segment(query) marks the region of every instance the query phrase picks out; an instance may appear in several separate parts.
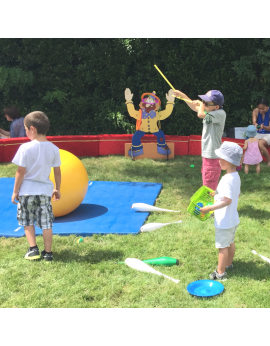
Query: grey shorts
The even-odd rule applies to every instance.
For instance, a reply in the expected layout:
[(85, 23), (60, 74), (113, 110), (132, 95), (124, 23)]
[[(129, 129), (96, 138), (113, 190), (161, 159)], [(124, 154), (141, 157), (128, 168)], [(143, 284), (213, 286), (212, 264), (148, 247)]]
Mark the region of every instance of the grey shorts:
[(234, 243), (236, 228), (237, 230), (238, 225), (235, 226), (231, 228), (227, 229), (225, 229), (215, 228), (215, 244), (216, 248), (223, 248), (230, 247), (231, 244)]
[(42, 195), (41, 196), (35, 195), (31, 195), (29, 196), (19, 196), (19, 201), (17, 205), (17, 219), (20, 226), (26, 226), (35, 225), (42, 229), (48, 229), (52, 228), (52, 224), (54, 219), (54, 216), (52, 212), (51, 197)]

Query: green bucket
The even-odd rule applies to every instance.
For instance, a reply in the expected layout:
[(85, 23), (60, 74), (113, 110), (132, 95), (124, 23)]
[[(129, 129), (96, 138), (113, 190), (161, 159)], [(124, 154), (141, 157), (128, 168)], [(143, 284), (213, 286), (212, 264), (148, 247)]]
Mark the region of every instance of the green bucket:
[(192, 197), (191, 196), (191, 201), (187, 209), (187, 211), (198, 219), (202, 221), (204, 221), (208, 219), (213, 212), (214, 211), (208, 212), (210, 213), (202, 214), (199, 209), (199, 208), (206, 207), (204, 206), (211, 204), (209, 203), (214, 204), (214, 197), (209, 193), (214, 193), (214, 190), (211, 189), (206, 186), (202, 186), (199, 190), (198, 189)]

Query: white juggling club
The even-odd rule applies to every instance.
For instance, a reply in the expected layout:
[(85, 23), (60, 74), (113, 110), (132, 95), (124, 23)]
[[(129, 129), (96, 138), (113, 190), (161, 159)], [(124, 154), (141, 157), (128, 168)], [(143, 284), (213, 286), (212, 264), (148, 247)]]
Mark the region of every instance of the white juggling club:
[(150, 205), (143, 203), (135, 203), (130, 207), (136, 211), (145, 212), (157, 211), (157, 212), (161, 211), (170, 212), (181, 212), (179, 211), (170, 210), (166, 209), (160, 208)]
[(141, 232), (148, 232), (153, 231), (162, 227), (170, 224), (181, 223), (182, 221), (181, 219), (180, 221), (167, 223), (150, 223), (143, 225), (140, 229)]
[(155, 270), (151, 267), (145, 263), (138, 259), (134, 258), (129, 258), (125, 259), (125, 264), (130, 267), (136, 270), (150, 273), (155, 274), (160, 276), (164, 276), (164, 277), (169, 279), (176, 283), (177, 283), (181, 280), (177, 280), (170, 277), (166, 275), (159, 272), (160, 271)]
[(260, 257), (265, 261), (269, 263), (270, 265), (270, 259), (264, 256), (259, 254), (254, 250), (252, 250), (252, 253), (259, 256)]

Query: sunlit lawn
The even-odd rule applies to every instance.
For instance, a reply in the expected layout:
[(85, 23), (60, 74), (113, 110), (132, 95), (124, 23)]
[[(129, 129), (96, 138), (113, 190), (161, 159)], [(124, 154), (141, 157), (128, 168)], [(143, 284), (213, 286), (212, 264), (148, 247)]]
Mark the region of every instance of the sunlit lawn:
[[(201, 185), (201, 156), (178, 156), (173, 160), (168, 161), (140, 160), (134, 162), (122, 156), (108, 156), (96, 158), (82, 158), (90, 180), (114, 181), (155, 182), (164, 184), (162, 190), (156, 201), (156, 206), (180, 211), (180, 213), (151, 213), (147, 222), (167, 222), (183, 220), (182, 224), (170, 225), (153, 232), (124, 236), (113, 235), (86, 237), (83, 243), (78, 244), (75, 236), (64, 237), (54, 236), (53, 242), (54, 262), (49, 264), (43, 261), (28, 262), (22, 258), (28, 247), (26, 238), (0, 238), (0, 307), (190, 307), (270, 307), (270, 265), (251, 253), (252, 249), (270, 258), (269, 221), (270, 217), (269, 204), (269, 169), (262, 162), (260, 175), (256, 175), (255, 169), (251, 169), (249, 174), (240, 173), (242, 183), (239, 204), (239, 213), (241, 222), (236, 235), (236, 252), (233, 272), (228, 272), (228, 280), (224, 282), (225, 290), (222, 295), (207, 299), (199, 299), (190, 295), (185, 288), (194, 280), (207, 279), (217, 264), (213, 219), (202, 222), (188, 214), (186, 210), (191, 196)], [(162, 277), (133, 270), (125, 265), (114, 263), (133, 256), (142, 260), (161, 256), (168, 256), (178, 258), (180, 262), (179, 266), (155, 268), (163, 273), (181, 281), (177, 284)], [(16, 166), (12, 164), (0, 164), (0, 177), (14, 177)], [(39, 235), (37, 242), (41, 250), (43, 241)]]

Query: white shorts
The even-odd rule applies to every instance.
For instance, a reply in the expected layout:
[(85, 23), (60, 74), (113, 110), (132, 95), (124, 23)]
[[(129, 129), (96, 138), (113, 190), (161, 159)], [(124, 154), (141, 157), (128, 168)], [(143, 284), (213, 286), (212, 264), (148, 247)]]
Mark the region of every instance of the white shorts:
[(270, 134), (262, 134), (256, 133), (258, 134), (254, 137), (258, 139), (258, 140), (262, 139), (266, 140), (269, 146), (270, 146)]
[(215, 228), (215, 244), (216, 248), (223, 248), (230, 247), (231, 244), (234, 243), (236, 228), (237, 230), (238, 225), (235, 226), (231, 228), (227, 229), (225, 229)]

